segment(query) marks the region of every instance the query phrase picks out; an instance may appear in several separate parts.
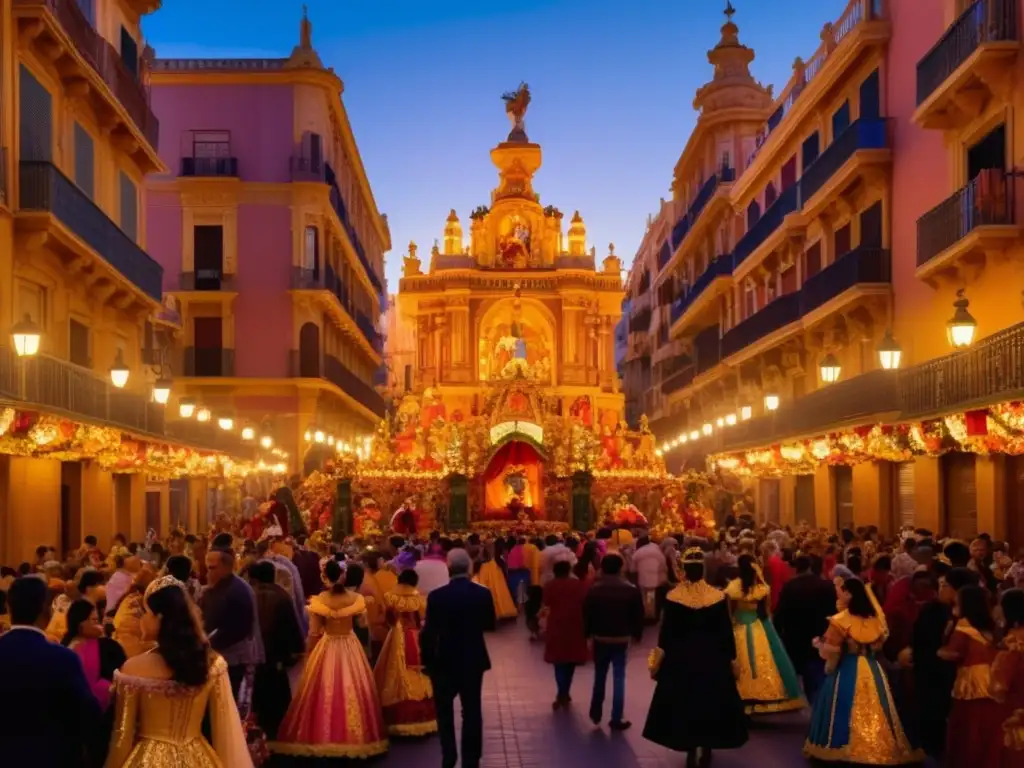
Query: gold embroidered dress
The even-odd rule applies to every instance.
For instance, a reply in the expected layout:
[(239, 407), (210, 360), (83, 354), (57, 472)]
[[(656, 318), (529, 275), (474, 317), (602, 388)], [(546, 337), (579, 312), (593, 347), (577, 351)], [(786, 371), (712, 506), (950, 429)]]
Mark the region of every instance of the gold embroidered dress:
[(374, 675), (381, 699), (384, 719), (390, 734), (402, 736), (419, 736), (437, 732), (437, 726), (432, 684), (428, 676), (423, 672), (419, 644), (419, 635), (426, 608), (426, 599), (412, 586), (399, 584), (383, 598), (387, 621), (391, 627), (374, 670)]
[(802, 709), (806, 704), (794, 667), (768, 615), (770, 588), (762, 581), (756, 582), (750, 591), (745, 591), (740, 580), (735, 578), (724, 590), (732, 608), (733, 628), (736, 646), (737, 686), (747, 714), (773, 713)]
[(885, 674), (876, 656), (888, 634), (884, 623), (876, 617), (859, 617), (844, 611), (832, 617), (824, 638), (826, 647), (837, 649), (827, 663), (828, 674), (814, 705), (809, 733), (803, 753), (811, 759), (845, 764), (891, 766), (918, 763), (926, 756), (919, 750), (913, 750), (902, 728)]
[(509, 589), (506, 577), (497, 563), (493, 559), (481, 564), (474, 580), (479, 584), (488, 588), (494, 601), (497, 620), (512, 619), (518, 617), (518, 609)]
[(131, 658), (149, 650), (153, 647), (153, 643), (142, 639), (140, 620), (144, 612), (143, 594), (133, 591), (126, 595), (121, 601), (117, 609), (113, 620), (114, 632), (113, 638), (121, 645), (127, 657)]
[[(115, 673), (116, 708), (114, 726), (106, 768), (252, 768), (252, 762), (231, 689), (225, 661), (217, 655), (212, 663), (206, 684), (196, 687), (187, 686), (174, 681)], [(212, 742), (206, 741), (202, 732), (203, 720), (208, 711), (210, 716)]]
[(311, 641), (315, 639), (315, 645), (308, 657), (302, 678), (278, 732), (278, 740), (270, 745), (271, 751), (296, 756), (334, 758), (367, 758), (387, 752), (388, 744), (377, 687), (362, 645), (354, 632), (354, 622), (365, 621), (367, 604), (363, 595), (354, 592), (334, 593), (327, 591), (313, 598), (309, 605)]

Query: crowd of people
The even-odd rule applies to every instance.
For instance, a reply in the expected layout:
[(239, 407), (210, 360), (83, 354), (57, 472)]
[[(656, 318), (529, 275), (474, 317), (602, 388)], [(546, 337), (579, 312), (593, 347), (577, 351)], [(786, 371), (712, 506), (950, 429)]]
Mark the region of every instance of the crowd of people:
[[(597, 727), (604, 722), (607, 679), (611, 671), (610, 730), (628, 730), (625, 693), (628, 650), (657, 625), (657, 644), (647, 661), (656, 686), (643, 729), (644, 738), (686, 755), (687, 766), (707, 766), (714, 751), (741, 747), (758, 717), (809, 709), (805, 753), (814, 762), (872, 765), (916, 764), (929, 755), (946, 765), (1007, 768), (1024, 766), (1024, 558), (984, 534), (969, 544), (910, 529), (888, 539), (871, 527), (830, 534), (805, 527), (756, 526), (749, 517), (730, 518), (714, 537), (672, 536), (653, 542), (643, 530), (614, 529), (532, 538), (518, 532), (482, 539), (478, 534), (380, 537), (334, 544), (269, 528), (258, 542), (223, 532), (206, 538), (175, 531), (164, 541), (129, 542), (118, 534), (104, 552), (93, 536), (63, 558), (43, 544), (32, 561), (0, 570), (0, 737), (11, 765), (236, 768), (262, 764), (273, 752), (288, 759), (370, 757), (386, 753), (392, 738), (423, 738), (438, 732), (443, 766), (479, 766), (483, 749), (482, 686), (490, 665), (485, 634), (523, 614), (525, 640), (544, 643), (544, 659), (554, 667), (554, 711), (571, 708), (574, 671), (592, 661), (595, 675), (587, 714)], [(456, 741), (454, 699), (462, 709), (461, 744)]]

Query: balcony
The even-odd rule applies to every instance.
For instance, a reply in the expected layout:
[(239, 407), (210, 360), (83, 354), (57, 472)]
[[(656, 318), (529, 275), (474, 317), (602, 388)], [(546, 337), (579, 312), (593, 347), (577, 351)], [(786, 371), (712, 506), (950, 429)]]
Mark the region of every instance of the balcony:
[[(365, 344), (364, 348), (378, 358), (383, 352), (383, 338), (368, 315), (350, 306), (348, 290), (332, 267), (328, 266), (322, 269), (313, 269), (292, 266), (291, 290), (320, 292), (324, 308), (331, 314), (339, 328), (350, 336), (359, 338)], [(333, 299), (326, 299), (327, 294)]]
[(304, 364), (299, 351), (294, 349), (290, 353), (290, 372), (292, 377), (311, 378), (322, 378), (335, 385), (358, 403), (368, 409), (376, 416), (383, 417), (385, 413), (385, 402), (372, 384), (362, 380), (335, 357), (329, 354), (323, 356), (322, 366), (319, 361), (308, 361)]
[(152, 402), (148, 397), (113, 387), (106, 378), (66, 361), (43, 355), (30, 358), (19, 358), (10, 347), (0, 347), (0, 397), (8, 398), (18, 403), (68, 416), (132, 431), (160, 435), (164, 434), (164, 408)]
[(921, 127), (942, 130), (958, 130), (965, 127), (985, 110), (991, 99), (1009, 100), (1012, 91), (1014, 65), (1020, 46), (1018, 27), (1018, 0), (978, 0), (965, 10), (917, 65), (917, 109), (911, 119)]
[(235, 376), (234, 349), (194, 347), (186, 347), (183, 353), (183, 375), (190, 377), (231, 377)]
[(734, 263), (734, 268), (739, 266), (771, 236), (782, 226), (784, 219), (799, 209), (799, 184), (794, 184), (782, 193), (737, 243), (733, 251)]
[(883, 290), (888, 291), (888, 286), (891, 282), (891, 255), (889, 250), (885, 249), (861, 246), (841, 256), (823, 270), (806, 280), (800, 291), (801, 315), (805, 317), (852, 289), (858, 288), (865, 290), (872, 286), (876, 287), (883, 286)]
[(724, 334), (721, 341), (721, 358), (725, 359), (754, 345), (773, 334), (800, 320), (801, 312), (801, 292), (793, 292), (776, 298), (761, 309)]
[[(715, 258), (698, 278), (686, 293), (673, 302), (671, 312), (671, 323), (673, 327), (686, 315), (689, 309), (704, 296), (711, 298), (717, 296), (719, 292), (718, 287), (727, 285), (732, 274), (733, 266), (733, 258), (731, 254), (725, 254)], [(715, 290), (709, 290), (713, 285)], [(679, 333), (677, 329), (675, 336)]]
[(826, 201), (843, 192), (846, 187), (859, 178), (865, 168), (889, 163), (891, 159), (888, 123), (886, 119), (861, 118), (853, 122), (840, 136), (836, 138), (804, 172), (799, 182), (800, 194), (799, 207), (808, 218), (813, 217)]
[(379, 355), (383, 350), (383, 341), (374, 324), (370, 317), (356, 309), (355, 318), (357, 326), (365, 338)]
[(235, 178), (239, 177), (237, 157), (182, 157), (180, 161), (180, 170), (179, 175), (183, 177), (222, 177)]
[[(82, 12), (76, 0), (14, 0), (14, 10), (28, 39), (42, 49), (45, 59), (53, 63), (66, 83), (75, 83), (74, 69), (84, 63), (88, 70), (81, 73), (88, 85), (92, 80), (97, 87), (86, 87), (85, 94), (95, 94), (105, 102), (104, 106), (116, 113), (123, 111), (128, 118), (127, 128), (134, 130), (149, 146), (151, 158), (149, 170), (159, 170), (161, 166), (155, 153), (159, 137), (159, 123), (150, 106), (148, 92), (139, 77), (130, 71), (115, 48), (100, 35)], [(140, 57), (139, 66), (144, 65)]]
[(665, 243), (659, 257), (659, 270), (663, 270), (672, 260), (673, 256), (679, 252), (679, 247), (692, 229), (696, 226), (701, 214), (711, 200), (720, 185), (734, 181), (736, 176), (734, 168), (723, 167), (705, 181), (692, 202), (673, 228), (670, 240)]
[(694, 380), (696, 373), (696, 366), (691, 366), (667, 377), (662, 381), (660, 389), (663, 395), (667, 395), (680, 390), (690, 385)]
[[(91, 200), (52, 163), (39, 161), (22, 161), (19, 166), (19, 195), (21, 212), (43, 212), (57, 220), (73, 237), (63, 239), (69, 262), (75, 263), (82, 256), (81, 247), (75, 245), (79, 240), (92, 249), (106, 267), (107, 277), (114, 284), (125, 280), (136, 291), (152, 302), (161, 302), (163, 268), (130, 238)], [(50, 228), (44, 220), (43, 225)]]
[(331, 204), (341, 223), (355, 252), (369, 279), (378, 294), (382, 294), (384, 289), (382, 281), (370, 264), (364, 247), (355, 225), (350, 219), (344, 199), (340, 191), (335, 173), (329, 164), (325, 164), (325, 181), (331, 187), (330, 196)]
[(917, 224), (917, 277), (934, 285), (944, 279), (960, 282), (970, 282), (970, 272), (980, 270), (989, 255), (1004, 251), (1020, 239), (1021, 229), (1016, 209), (1021, 177), (1014, 171), (986, 170), (943, 202), (919, 218)]
[(314, 159), (302, 156), (291, 156), (289, 164), (290, 180), (293, 182), (308, 182), (321, 183), (325, 182), (325, 165), (321, 159)]
[(196, 291), (200, 292), (217, 291), (233, 292), (237, 290), (235, 283), (235, 275), (223, 273), (221, 269), (199, 269), (192, 272), (180, 272), (177, 291), (190, 292)]

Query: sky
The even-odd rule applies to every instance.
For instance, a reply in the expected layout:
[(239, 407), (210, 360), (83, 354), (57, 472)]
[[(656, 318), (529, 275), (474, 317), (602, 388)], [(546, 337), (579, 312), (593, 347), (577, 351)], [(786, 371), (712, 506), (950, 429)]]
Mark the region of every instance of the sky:
[[(417, 241), (422, 257), (441, 234), (450, 208), (457, 210), (468, 242), (469, 211), (488, 202), (498, 179), (488, 151), (507, 136), (510, 127), (500, 95), (527, 81), (533, 97), (525, 121), (529, 138), (542, 146), (544, 162), (533, 183), (543, 205), (553, 204), (569, 216), (579, 209), (600, 260), (611, 242), (628, 267), (641, 242), (649, 214), (657, 213), (660, 197), (669, 197), (673, 168), (694, 125), (693, 95), (713, 74), (705, 53), (719, 41), (725, 0), (476, 0), (306, 0), (316, 49), (325, 65), (333, 68), (345, 84), (343, 98), (379, 210), (388, 215), (393, 247), (385, 259), (389, 290), (395, 291), (409, 240)], [(298, 40), (302, 0), (174, 0), (144, 20), (143, 32), (159, 57), (286, 57)], [(818, 46), (823, 23), (839, 18), (848, 0), (733, 0), (741, 41), (756, 51), (751, 73), (778, 93), (790, 77), (795, 57), (809, 58)]]

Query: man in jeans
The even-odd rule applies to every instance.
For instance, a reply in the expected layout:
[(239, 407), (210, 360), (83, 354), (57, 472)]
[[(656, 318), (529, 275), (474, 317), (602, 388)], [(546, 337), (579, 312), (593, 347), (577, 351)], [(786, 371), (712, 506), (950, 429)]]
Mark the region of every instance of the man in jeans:
[(611, 665), (613, 674), (613, 692), (610, 728), (619, 731), (629, 729), (631, 723), (623, 718), (627, 653), (631, 641), (640, 642), (644, 624), (644, 608), (640, 591), (622, 576), (624, 561), (618, 554), (609, 553), (601, 561), (601, 575), (588, 592), (584, 605), (584, 619), (586, 634), (592, 641), (595, 670), (595, 678), (589, 716), (596, 726), (602, 721), (607, 672)]

